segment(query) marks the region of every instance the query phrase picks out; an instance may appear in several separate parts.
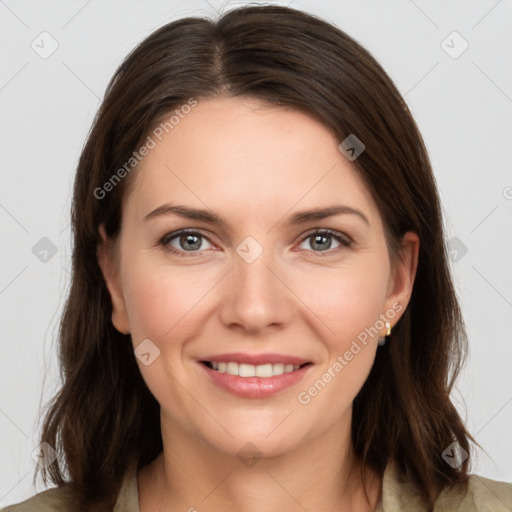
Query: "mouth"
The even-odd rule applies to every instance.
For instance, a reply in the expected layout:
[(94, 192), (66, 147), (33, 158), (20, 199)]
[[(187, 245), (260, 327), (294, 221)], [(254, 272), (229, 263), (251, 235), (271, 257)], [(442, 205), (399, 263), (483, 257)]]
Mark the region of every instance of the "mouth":
[(217, 388), (241, 398), (266, 398), (280, 393), (295, 386), (313, 366), (312, 362), (298, 358), (275, 354), (253, 356), (246, 354), (227, 354), (209, 357), (203, 360), (198, 360), (199, 366), (203, 370), (210, 382)]

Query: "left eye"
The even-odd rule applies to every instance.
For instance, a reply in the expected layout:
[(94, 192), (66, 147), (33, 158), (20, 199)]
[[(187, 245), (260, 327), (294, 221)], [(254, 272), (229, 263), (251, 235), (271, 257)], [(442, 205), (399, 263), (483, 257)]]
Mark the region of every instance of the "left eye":
[(336, 232), (329, 230), (321, 230), (310, 234), (305, 237), (302, 242), (301, 245), (305, 242), (310, 241), (309, 245), (313, 248), (314, 252), (326, 252), (331, 249), (332, 239), (335, 239), (339, 245), (331, 250), (335, 252), (345, 247), (350, 247), (351, 241), (348, 237)]

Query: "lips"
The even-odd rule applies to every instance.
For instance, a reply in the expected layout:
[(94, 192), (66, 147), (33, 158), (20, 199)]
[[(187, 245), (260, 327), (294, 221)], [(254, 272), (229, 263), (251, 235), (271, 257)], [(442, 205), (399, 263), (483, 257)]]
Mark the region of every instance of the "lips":
[(292, 386), (301, 380), (312, 365), (310, 361), (298, 357), (279, 354), (260, 354), (256, 355), (236, 353), (209, 356), (203, 360), (199, 361), (201, 366), (215, 385), (232, 394), (246, 398), (265, 398), (276, 394)]

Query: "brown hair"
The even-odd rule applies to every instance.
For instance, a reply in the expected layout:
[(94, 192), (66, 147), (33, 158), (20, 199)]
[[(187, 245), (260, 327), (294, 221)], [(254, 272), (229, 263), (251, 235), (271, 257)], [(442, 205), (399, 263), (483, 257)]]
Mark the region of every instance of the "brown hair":
[[(391, 458), (417, 482), (430, 505), (444, 487), (467, 481), (469, 458), (454, 469), (440, 455), (455, 440), (469, 453), (469, 440), (474, 441), (448, 396), (468, 352), (466, 333), (449, 270), (438, 193), (424, 142), (403, 98), (378, 62), (354, 39), (327, 22), (297, 10), (274, 6), (251, 6), (231, 10), (215, 21), (191, 17), (170, 23), (151, 34), (128, 55), (111, 80), (79, 160), (74, 189), (72, 221), (74, 243), (71, 287), (61, 322), (59, 352), (63, 386), (49, 405), (41, 437), (63, 456), (43, 471), (43, 478), (61, 486), (66, 482), (64, 470), (68, 470), (78, 509), (108, 511), (114, 506), (128, 464), (137, 463), (139, 468), (153, 460), (162, 450), (159, 405), (141, 377), (129, 335), (120, 334), (111, 324), (112, 303), (97, 261), (98, 227), (103, 222), (108, 236), (115, 241), (120, 229), (122, 200), (136, 172), (114, 182), (112, 178), (130, 159), (162, 117), (190, 101), (222, 96), (256, 98), (270, 105), (299, 110), (322, 122), (340, 142), (354, 133), (367, 147), (353, 164), (375, 200), (383, 220), (392, 262), (399, 255), (400, 239), (406, 231), (415, 231), (420, 239), (419, 263), (409, 306), (391, 333), (391, 341), (378, 349), (372, 370), (353, 404), (352, 442), (356, 453), (367, 466), (382, 474)], [(99, 198), (98, 190), (110, 181), (108, 196)]]

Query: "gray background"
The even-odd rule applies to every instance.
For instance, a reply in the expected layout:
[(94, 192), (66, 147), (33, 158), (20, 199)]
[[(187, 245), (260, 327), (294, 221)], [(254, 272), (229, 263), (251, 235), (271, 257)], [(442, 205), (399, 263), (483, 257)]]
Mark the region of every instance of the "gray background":
[[(52, 397), (59, 384), (55, 337), (69, 278), (70, 254), (69, 206), (76, 161), (110, 76), (122, 59), (141, 39), (170, 20), (190, 15), (206, 16), (246, 3), (197, 0), (185, 4), (174, 1), (28, 1), (0, 0), (0, 126), (1, 156), (0, 215), (1, 237), (0, 266), (0, 318), (1, 340), (0, 375), (0, 505), (12, 504), (33, 494), (32, 479), (35, 463), (31, 456), (38, 445), (38, 409)], [(451, 263), (470, 338), (470, 357), (452, 396), (468, 427), (489, 455), (480, 451), (471, 472), (499, 480), (512, 481), (512, 373), (509, 368), (512, 362), (512, 122), (512, 1), (428, 1), (424, 0), (368, 1), (288, 1), (273, 3), (305, 9), (334, 23), (362, 43), (381, 63), (405, 97), (425, 139), (440, 190), (448, 238), (453, 248)], [(57, 43), (56, 52), (43, 57)], [(469, 48), (460, 54), (466, 40)]]

